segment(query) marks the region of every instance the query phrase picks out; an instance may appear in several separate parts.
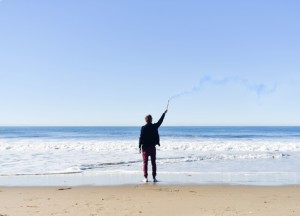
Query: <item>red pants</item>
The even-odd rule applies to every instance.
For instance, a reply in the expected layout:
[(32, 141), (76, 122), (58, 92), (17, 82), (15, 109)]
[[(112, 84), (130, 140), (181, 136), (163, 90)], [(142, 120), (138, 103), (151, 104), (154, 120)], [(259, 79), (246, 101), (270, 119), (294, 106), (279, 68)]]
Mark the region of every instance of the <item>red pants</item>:
[(145, 150), (144, 149), (142, 153), (143, 161), (143, 167), (144, 177), (147, 178), (148, 176), (148, 158), (150, 155), (152, 167), (152, 175), (154, 179), (156, 176), (156, 150), (155, 146), (151, 146), (153, 147), (150, 147)]

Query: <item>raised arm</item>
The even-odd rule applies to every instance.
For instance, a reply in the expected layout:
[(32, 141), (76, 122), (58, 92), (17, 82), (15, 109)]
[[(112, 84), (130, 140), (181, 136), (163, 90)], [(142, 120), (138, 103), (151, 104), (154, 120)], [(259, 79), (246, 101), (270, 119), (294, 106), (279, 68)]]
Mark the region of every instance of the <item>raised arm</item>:
[(164, 119), (165, 115), (166, 114), (168, 110), (165, 110), (165, 111), (162, 115), (158, 122), (155, 124), (157, 127), (157, 128), (160, 127), (160, 126), (162, 123)]

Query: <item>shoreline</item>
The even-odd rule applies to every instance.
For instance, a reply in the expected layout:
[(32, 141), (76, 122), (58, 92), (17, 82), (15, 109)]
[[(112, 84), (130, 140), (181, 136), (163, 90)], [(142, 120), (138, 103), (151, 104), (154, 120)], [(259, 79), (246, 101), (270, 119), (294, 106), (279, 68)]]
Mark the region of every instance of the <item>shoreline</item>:
[[(159, 185), (218, 185), (234, 185), (257, 186), (277, 186), (300, 185), (300, 172), (266, 172), (262, 173), (252, 172), (237, 172), (227, 173), (223, 172), (199, 173), (181, 173), (177, 172), (171, 173), (166, 173), (162, 172), (157, 175)], [(123, 172), (112, 171), (108, 172), (87, 172), (75, 174), (31, 175), (0, 176), (0, 187), (53, 187), (62, 186), (66, 187), (71, 186), (71, 187), (90, 186), (111, 186), (143, 184), (142, 180), (143, 177), (141, 172)], [(149, 176), (150, 184), (152, 179)]]
[(93, 216), (102, 215), (134, 215), (194, 215), (217, 216), (248, 215), (265, 216), (265, 215), (280, 216), (284, 215), (295, 216), (300, 215), (300, 185), (294, 186), (241, 186), (219, 185), (179, 185), (139, 184), (134, 185), (67, 187), (0, 187), (0, 215), (10, 216), (27, 215), (72, 215), (76, 216), (83, 215)]

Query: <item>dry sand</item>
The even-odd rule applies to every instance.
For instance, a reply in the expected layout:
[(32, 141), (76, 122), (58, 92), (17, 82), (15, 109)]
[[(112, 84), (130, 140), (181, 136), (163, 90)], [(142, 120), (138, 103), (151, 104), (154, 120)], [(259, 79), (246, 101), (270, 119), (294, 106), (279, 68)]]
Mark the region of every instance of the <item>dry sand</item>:
[(0, 189), (0, 215), (12, 216), (41, 215), (63, 215), (82, 216), (103, 215), (107, 216), (114, 215), (126, 215), (130, 216), (137, 215), (158, 215), (175, 215), (232, 216), (237, 215), (241, 216), (245, 215), (274, 216), (300, 216), (300, 186), (285, 186), (267, 187), (245, 186), (164, 186), (148, 184), (148, 185), (115, 186), (103, 187), (81, 187), (69, 188), (47, 187), (13, 188), (5, 187)]

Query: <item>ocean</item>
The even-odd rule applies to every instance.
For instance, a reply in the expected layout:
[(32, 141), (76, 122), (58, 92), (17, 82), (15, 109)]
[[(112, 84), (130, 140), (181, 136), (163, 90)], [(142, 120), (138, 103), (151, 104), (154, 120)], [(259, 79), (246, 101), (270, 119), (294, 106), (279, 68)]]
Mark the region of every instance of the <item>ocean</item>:
[[(170, 181), (175, 178), (173, 182), (179, 181), (176, 176), (181, 176), (181, 181), (188, 181), (192, 183), (213, 183), (244, 184), (253, 182), (259, 184), (300, 184), (300, 127), (175, 127), (161, 126), (159, 130), (161, 142), (161, 146), (157, 148), (157, 159), (158, 175)], [(5, 182), (17, 176), (63, 176), (69, 178), (74, 175), (85, 176), (99, 176), (103, 178), (117, 174), (139, 176), (142, 180), (142, 158), (138, 151), (138, 143), (140, 131), (140, 127), (0, 127), (0, 185), (6, 184), (1, 179)], [(149, 171), (151, 174), (151, 164), (149, 160)]]

